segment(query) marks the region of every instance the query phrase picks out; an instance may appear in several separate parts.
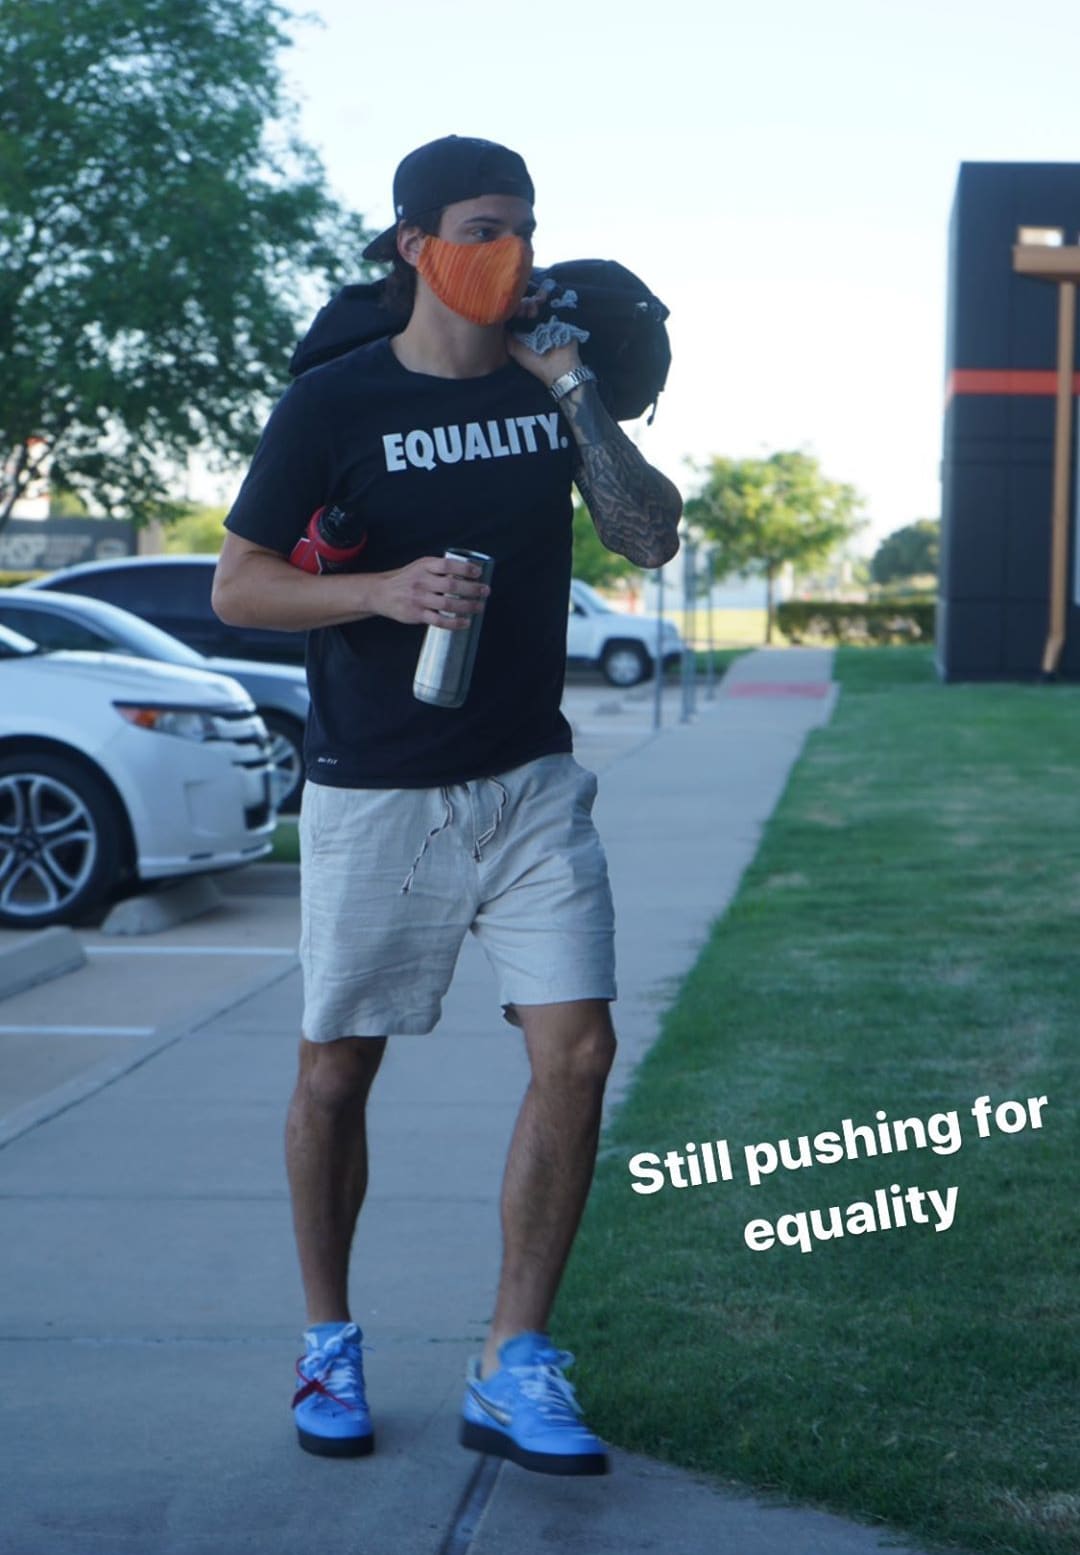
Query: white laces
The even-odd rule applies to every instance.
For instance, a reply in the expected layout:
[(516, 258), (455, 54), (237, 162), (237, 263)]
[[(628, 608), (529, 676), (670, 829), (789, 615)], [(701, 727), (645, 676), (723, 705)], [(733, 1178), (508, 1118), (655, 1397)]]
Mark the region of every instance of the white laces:
[(569, 1352), (550, 1351), (551, 1359), (544, 1363), (509, 1368), (511, 1374), (519, 1378), (522, 1392), (545, 1418), (552, 1421), (576, 1420), (581, 1418), (583, 1411), (576, 1398), (574, 1389), (560, 1369), (573, 1364), (574, 1356)]
[(350, 1324), (317, 1350), (310, 1352), (301, 1362), (302, 1373), (309, 1381), (316, 1380), (344, 1404), (363, 1399), (360, 1362), (361, 1345), (356, 1342), (359, 1330), (355, 1324)]

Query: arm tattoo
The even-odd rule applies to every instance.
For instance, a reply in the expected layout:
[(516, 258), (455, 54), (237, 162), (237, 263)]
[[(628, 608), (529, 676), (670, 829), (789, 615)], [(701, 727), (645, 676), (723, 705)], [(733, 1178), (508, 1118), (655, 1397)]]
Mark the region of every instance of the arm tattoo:
[(658, 568), (675, 554), (679, 547), (676, 532), (682, 508), (681, 496), (673, 483), (646, 462), (604, 407), (594, 383), (587, 384), (568, 395), (559, 406), (577, 441), (574, 478), (603, 544), (641, 567)]

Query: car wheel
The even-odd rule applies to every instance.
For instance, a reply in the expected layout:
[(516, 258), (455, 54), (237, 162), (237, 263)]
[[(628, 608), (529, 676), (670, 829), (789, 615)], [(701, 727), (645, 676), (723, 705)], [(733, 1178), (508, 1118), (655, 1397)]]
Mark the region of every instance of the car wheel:
[(46, 752), (0, 758), (0, 925), (29, 929), (70, 922), (98, 906), (121, 880), (122, 870), (121, 818), (116, 814), (116, 801), (102, 782), (76, 761)]
[(634, 686), (649, 678), (652, 671), (652, 659), (643, 646), (636, 643), (623, 641), (610, 643), (604, 649), (600, 662), (601, 671), (609, 684), (622, 688)]
[(259, 708), (260, 715), (265, 723), (271, 738), (272, 781), (275, 794), (275, 805), (279, 812), (294, 813), (299, 810), (304, 777), (303, 747), (304, 729), (302, 724), (284, 714)]

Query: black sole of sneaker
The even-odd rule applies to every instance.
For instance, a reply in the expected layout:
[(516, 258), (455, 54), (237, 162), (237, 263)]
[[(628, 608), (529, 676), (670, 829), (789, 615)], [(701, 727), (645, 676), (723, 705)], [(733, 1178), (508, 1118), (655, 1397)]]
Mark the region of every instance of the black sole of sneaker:
[(570, 1455), (537, 1453), (519, 1447), (501, 1432), (463, 1420), (459, 1431), (459, 1441), (466, 1448), (510, 1461), (530, 1471), (561, 1476), (595, 1476), (611, 1472), (607, 1454), (586, 1454)]
[(369, 1455), (373, 1452), (375, 1444), (374, 1435), (356, 1438), (337, 1438), (321, 1437), (305, 1431), (297, 1427), (299, 1444), (304, 1451), (315, 1455), (330, 1457), (360, 1457)]

